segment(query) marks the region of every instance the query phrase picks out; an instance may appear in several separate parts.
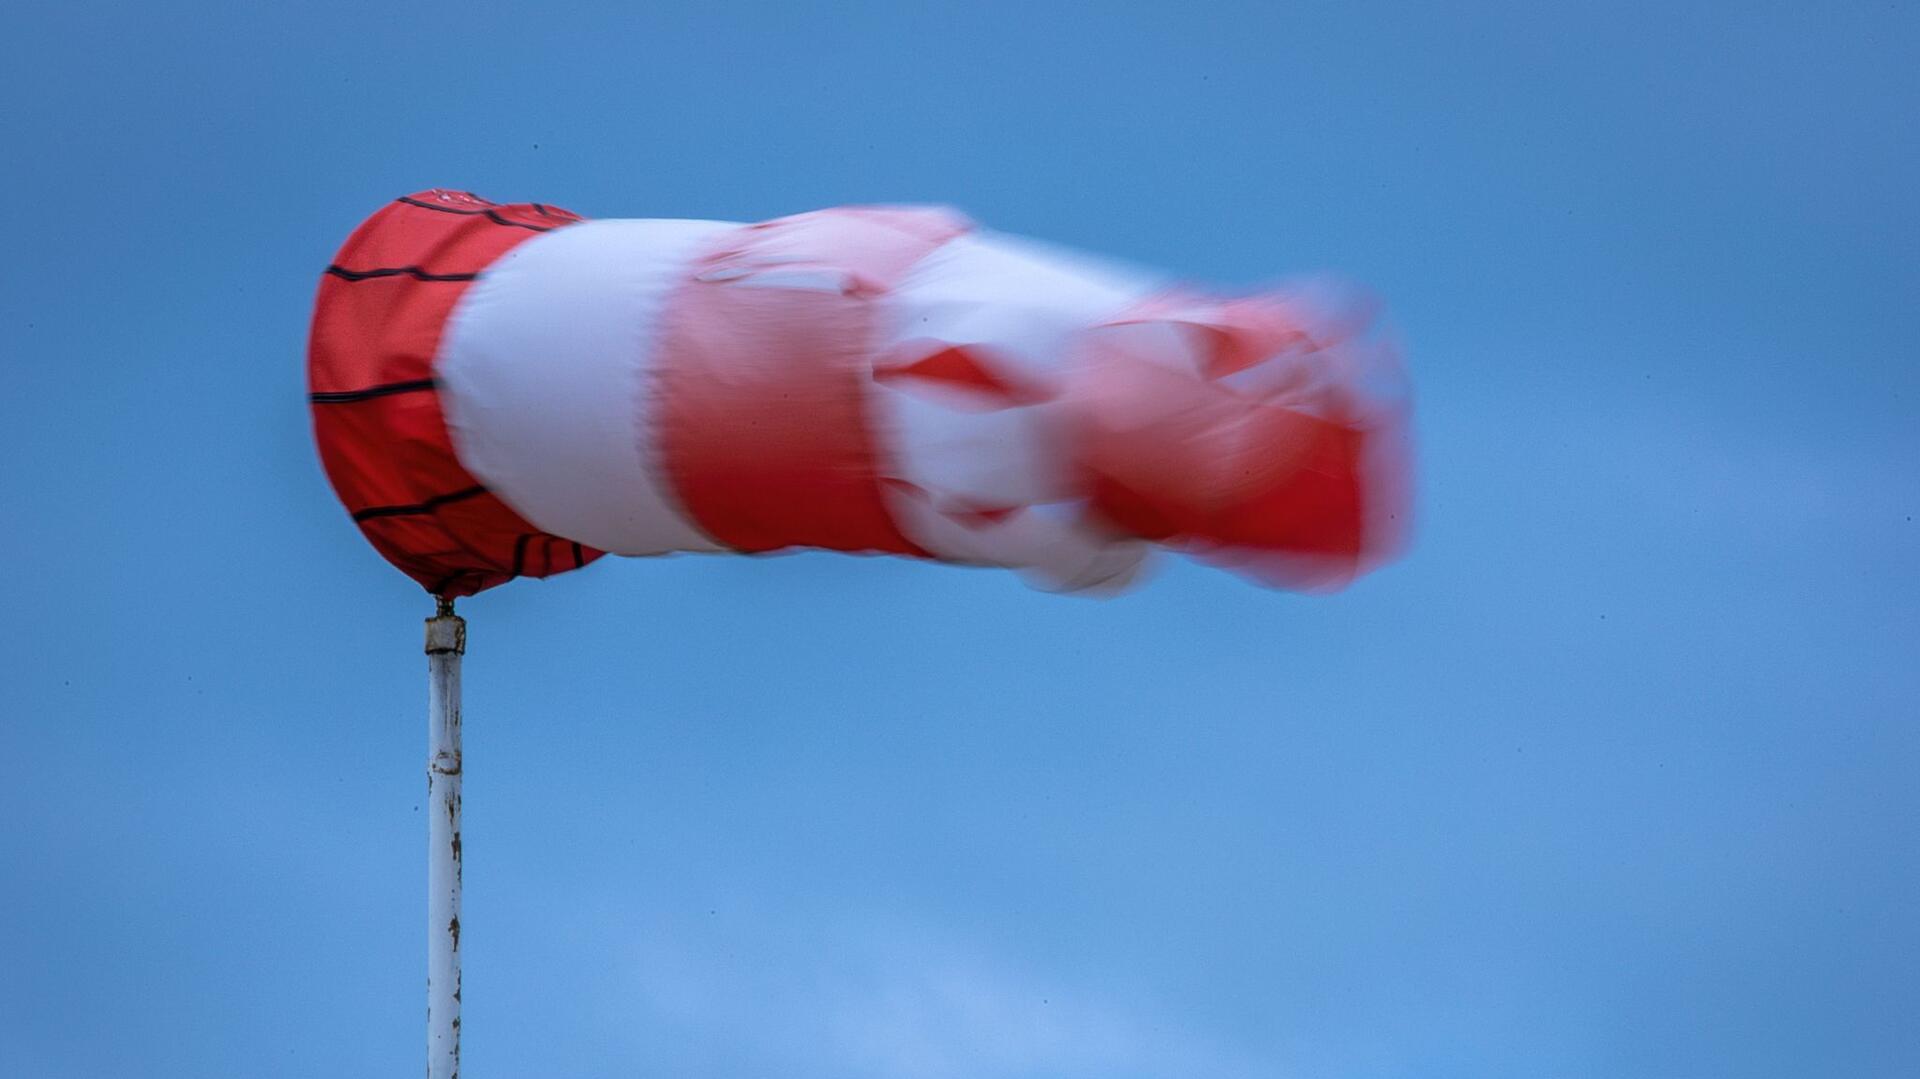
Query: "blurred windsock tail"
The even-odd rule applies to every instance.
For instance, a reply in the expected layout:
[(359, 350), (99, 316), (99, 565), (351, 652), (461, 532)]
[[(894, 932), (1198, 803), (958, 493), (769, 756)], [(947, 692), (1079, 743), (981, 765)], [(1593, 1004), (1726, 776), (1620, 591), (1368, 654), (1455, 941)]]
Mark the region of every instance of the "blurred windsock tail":
[(1078, 404), (1077, 457), (1093, 483), (1092, 509), (1121, 529), (1272, 585), (1307, 591), (1338, 589), (1402, 549), (1410, 526), (1408, 406), (1398, 355), (1376, 332), (1369, 306), (1335, 303), (1324, 288), (1229, 299), (1166, 294), (1096, 330)]

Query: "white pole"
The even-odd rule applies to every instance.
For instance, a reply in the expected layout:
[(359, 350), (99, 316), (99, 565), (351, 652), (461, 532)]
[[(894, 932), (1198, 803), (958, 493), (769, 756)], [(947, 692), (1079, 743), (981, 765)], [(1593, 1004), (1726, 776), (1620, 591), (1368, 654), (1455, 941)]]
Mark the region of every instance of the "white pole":
[(461, 994), (460, 931), (461, 870), (461, 664), (465, 646), (465, 621), (454, 614), (452, 600), (441, 598), (436, 616), (426, 622), (426, 651), (429, 669), (429, 729), (430, 751), (428, 768), (429, 850), (428, 893), (428, 1079), (458, 1079)]

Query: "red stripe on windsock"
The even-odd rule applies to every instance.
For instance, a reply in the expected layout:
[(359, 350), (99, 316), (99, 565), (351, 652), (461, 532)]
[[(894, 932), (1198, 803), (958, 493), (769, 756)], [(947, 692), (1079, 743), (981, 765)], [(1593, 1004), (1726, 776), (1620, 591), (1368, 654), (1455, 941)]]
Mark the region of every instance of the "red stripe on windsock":
[[(1183, 549), (1278, 586), (1317, 589), (1341, 586), (1397, 550), (1405, 530), (1401, 446), (1405, 416), (1397, 407), (1368, 399), (1368, 385), (1391, 369), (1391, 354), (1355, 337), (1365, 326), (1344, 326), (1274, 296), (1198, 302), (1178, 297), (1151, 301), (1094, 332), (1093, 361), (1076, 394), (1076, 461), (1091, 486), (1091, 512), (1127, 534)], [(1156, 323), (1171, 323), (1192, 332), (1203, 347), (1178, 362), (1151, 355), (1152, 339), (1128, 339)], [(1234, 385), (1229, 379), (1264, 364), (1273, 366), (1263, 384)]]
[[(432, 373), (444, 325), (474, 276), (523, 241), (580, 218), (568, 212), (538, 205), (498, 205), (461, 192), (430, 191), (404, 197), (375, 214), (349, 238), (321, 282), (310, 339), (309, 377), (316, 441), (328, 478), (368, 539), (383, 556), (430, 591), (451, 597), (469, 595), (523, 574), (537, 576), (575, 567), (573, 558), (528, 567), (525, 537), (546, 536), (478, 483), (455, 456)], [(598, 551), (582, 551), (581, 563), (599, 555)]]
[(915, 262), (968, 227), (967, 222), (936, 210), (852, 209), (805, 214), (742, 228), (695, 264), (690, 281), (668, 301), (658, 355), (656, 437), (672, 486), (689, 515), (706, 535), (739, 551), (762, 552), (791, 546), (926, 555), (902, 534), (887, 511), (881, 485), (890, 470), (881, 459), (868, 405), (878, 300)]

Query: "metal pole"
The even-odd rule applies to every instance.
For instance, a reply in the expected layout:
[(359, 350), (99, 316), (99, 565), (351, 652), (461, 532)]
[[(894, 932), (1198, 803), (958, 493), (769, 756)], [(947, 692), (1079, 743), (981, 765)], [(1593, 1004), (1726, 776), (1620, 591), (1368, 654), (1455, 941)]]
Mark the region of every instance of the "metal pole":
[(426, 621), (426, 650), (429, 670), (429, 725), (428, 800), (429, 818), (427, 1079), (458, 1079), (461, 994), (460, 932), (461, 870), (461, 664), (465, 646), (465, 621), (454, 614), (452, 600), (439, 598), (436, 616)]

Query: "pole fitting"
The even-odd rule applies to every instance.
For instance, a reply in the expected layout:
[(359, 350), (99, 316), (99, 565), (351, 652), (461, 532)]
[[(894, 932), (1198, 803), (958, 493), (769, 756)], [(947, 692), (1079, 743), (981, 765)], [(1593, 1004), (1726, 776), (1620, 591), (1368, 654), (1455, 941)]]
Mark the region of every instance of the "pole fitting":
[(437, 607), (436, 616), (425, 621), (425, 651), (427, 655), (464, 655), (466, 642), (466, 622), (454, 613), (453, 599), (443, 596), (436, 596)]

